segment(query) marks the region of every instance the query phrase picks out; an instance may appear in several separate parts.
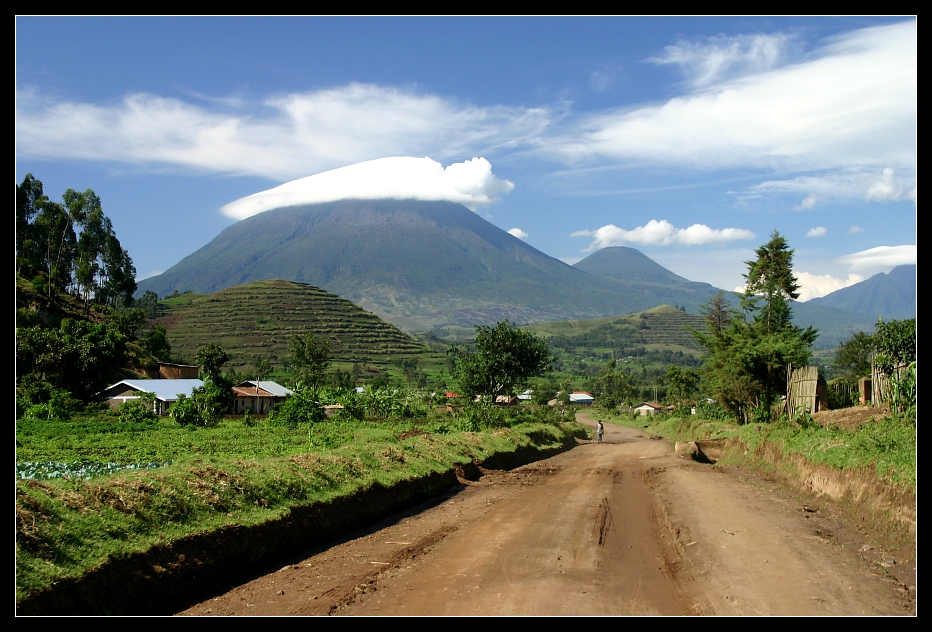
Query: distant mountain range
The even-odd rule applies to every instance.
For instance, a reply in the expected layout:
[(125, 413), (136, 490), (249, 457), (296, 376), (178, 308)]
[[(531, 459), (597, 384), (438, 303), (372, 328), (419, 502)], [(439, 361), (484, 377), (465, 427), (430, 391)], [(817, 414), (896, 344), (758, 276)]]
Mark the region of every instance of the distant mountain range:
[(269, 279), (280, 279), (310, 284), (350, 300), (408, 331), (422, 331), (451, 326), (467, 327), (509, 319), (515, 323), (594, 318), (638, 312), (665, 303), (675, 303), (694, 311), (716, 291), (711, 285), (689, 283), (641, 256), (637, 269), (650, 267), (653, 273), (643, 281), (636, 274), (602, 278), (548, 256), (476, 215), (458, 203), (405, 200), (345, 200), (337, 202), (284, 208), (264, 212), (231, 225), (209, 243), (162, 274), (139, 282), (139, 293), (151, 290), (162, 296), (187, 290), (207, 294), (245, 283)]
[(861, 314), (872, 318), (874, 322), (881, 317), (885, 320), (899, 320), (917, 317), (917, 265), (903, 265), (895, 268), (890, 273), (879, 273), (862, 282), (834, 292), (825, 296), (807, 301), (807, 304), (831, 307)]
[[(238, 222), (161, 275), (138, 282), (138, 294), (151, 290), (162, 296), (189, 290), (206, 295), (247, 283), (275, 279), (310, 284), (351, 301), (408, 332), (441, 331), (494, 323), (507, 318), (516, 323), (602, 318), (639, 312), (661, 305), (676, 305), (694, 313), (719, 290), (708, 284), (689, 281), (670, 272), (633, 248), (604, 248), (571, 267), (498, 228), (458, 203), (409, 200), (352, 200), (272, 209)], [(836, 344), (854, 331), (871, 330), (877, 316), (840, 307), (824, 298), (822, 304), (811, 302), (794, 304), (795, 321), (823, 330), (822, 343)]]

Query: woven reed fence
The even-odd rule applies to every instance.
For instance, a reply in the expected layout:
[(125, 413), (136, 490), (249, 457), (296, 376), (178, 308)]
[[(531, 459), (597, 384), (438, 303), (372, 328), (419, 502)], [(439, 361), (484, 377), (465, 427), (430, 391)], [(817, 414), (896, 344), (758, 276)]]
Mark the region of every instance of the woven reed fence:
[(784, 409), (785, 414), (792, 415), (800, 408), (811, 413), (828, 409), (827, 384), (824, 378), (819, 375), (818, 366), (807, 366), (794, 369), (791, 364), (788, 367), (787, 392)]

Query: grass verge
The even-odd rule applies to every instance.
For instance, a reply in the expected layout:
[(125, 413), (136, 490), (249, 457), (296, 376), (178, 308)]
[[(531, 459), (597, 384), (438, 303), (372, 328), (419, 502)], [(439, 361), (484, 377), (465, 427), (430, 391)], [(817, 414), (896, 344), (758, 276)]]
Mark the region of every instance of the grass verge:
[(507, 426), (476, 432), (461, 432), (433, 422), (330, 422), (296, 430), (317, 436), (315, 451), (290, 449), (278, 456), (250, 457), (224, 455), (218, 450), (208, 454), (176, 453), (170, 465), (150, 470), (126, 470), (90, 479), (59, 478), (16, 482), (16, 594), (17, 614), (165, 614), (167, 608), (202, 591), (211, 580), (252, 572), (261, 564), (297, 547), (310, 547), (347, 530), (433, 496), (457, 484), (455, 467), (471, 463), (512, 467), (565, 450), (586, 434), (580, 425), (541, 415), (527, 415)]

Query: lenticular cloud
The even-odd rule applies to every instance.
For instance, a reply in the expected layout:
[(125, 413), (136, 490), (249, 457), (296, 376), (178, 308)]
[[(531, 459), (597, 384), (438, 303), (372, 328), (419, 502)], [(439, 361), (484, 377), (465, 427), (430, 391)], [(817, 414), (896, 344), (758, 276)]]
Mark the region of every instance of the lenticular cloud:
[(242, 198), (222, 207), (222, 213), (232, 218), (243, 219), (264, 211), (281, 207), (328, 202), (343, 199), (415, 199), (431, 201), (450, 201), (460, 203), (473, 210), (491, 204), (514, 188), (514, 183), (493, 176), (490, 161), (480, 157), (444, 167), (430, 158), (389, 157), (360, 163), (295, 180), (265, 191)]

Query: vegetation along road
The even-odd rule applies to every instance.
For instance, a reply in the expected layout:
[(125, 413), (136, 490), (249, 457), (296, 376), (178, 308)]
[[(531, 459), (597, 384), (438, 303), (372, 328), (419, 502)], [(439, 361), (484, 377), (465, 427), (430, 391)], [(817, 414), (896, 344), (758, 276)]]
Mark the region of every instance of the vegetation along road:
[[(275, 572), (259, 577), (176, 614), (188, 616), (240, 615), (915, 615), (915, 592), (859, 553), (855, 530), (840, 522), (829, 507), (812, 507), (773, 484), (730, 469), (701, 464), (676, 452), (670, 443), (650, 439), (637, 430), (608, 423), (604, 443), (586, 442), (558, 456), (507, 472), (489, 471), (429, 506), (400, 515), (307, 556), (294, 559)], [(583, 412), (577, 418), (590, 427), (596, 422)]]

